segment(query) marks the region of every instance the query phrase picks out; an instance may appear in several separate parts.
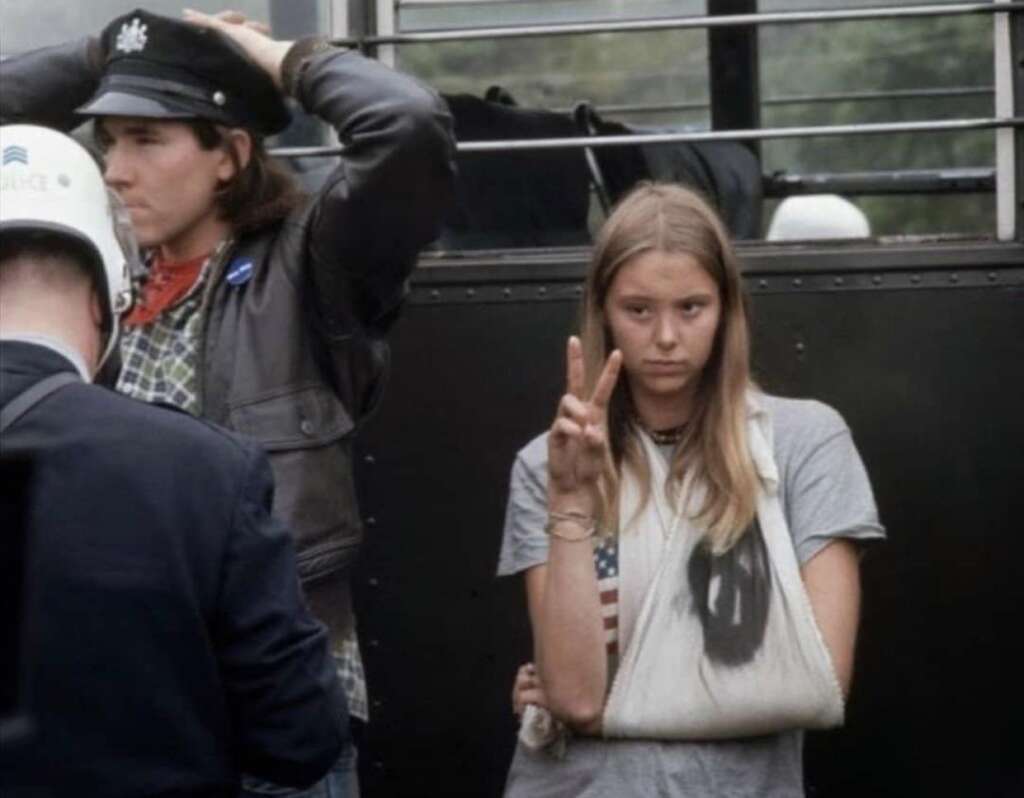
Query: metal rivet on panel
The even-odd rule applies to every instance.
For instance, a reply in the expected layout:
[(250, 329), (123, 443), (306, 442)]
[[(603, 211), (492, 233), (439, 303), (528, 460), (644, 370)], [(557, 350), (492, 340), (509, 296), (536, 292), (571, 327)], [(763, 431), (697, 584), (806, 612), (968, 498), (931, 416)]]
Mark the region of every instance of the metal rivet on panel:
[(959, 281), (959, 275), (956, 273), (954, 273), (950, 275), (950, 282), (951, 282), (955, 283)]
[(542, 286), (537, 289), (537, 293), (540, 295), (546, 295), (547, 291), (546, 287)]
[(872, 280), (873, 284), (877, 285), (881, 285), (883, 279), (880, 275), (876, 275), (872, 277)]
[(375, 588), (379, 586), (380, 582), (376, 577), (371, 577), (367, 579), (367, 584), (371, 587)]
[(834, 278), (834, 284), (837, 286), (841, 286), (844, 284), (844, 280), (842, 276), (838, 276)]
[(767, 280), (761, 279), (763, 280), (759, 280), (759, 287), (763, 289), (763, 288), (767, 288), (768, 282), (767, 284)]
[(910, 279), (913, 284), (917, 284), (921, 282), (921, 276), (917, 274), (913, 274)]
[(307, 419), (303, 419), (300, 423), (300, 429), (303, 434), (307, 436), (312, 436), (315, 431), (315, 426), (311, 420)]
[(367, 517), (365, 521), (366, 525), (371, 527), (376, 526), (377, 522), (376, 518), (372, 516)]
[(995, 282), (998, 278), (996, 273), (994, 272), (989, 272), (987, 276), (988, 280), (992, 282)]
[(802, 353), (805, 351), (806, 347), (804, 343), (802, 342), (797, 342), (795, 346), (795, 348), (798, 353)]
[(793, 286), (798, 287), (802, 286), (803, 282), (801, 278), (794, 278), (792, 282)]
[(502, 290), (503, 295), (507, 298), (511, 297), (512, 293), (512, 289), (507, 287)]
[(376, 461), (374, 456), (371, 454), (367, 454), (364, 458), (365, 464), (370, 465), (374, 465)]
[(435, 290), (431, 290), (430, 294), (431, 298), (436, 300), (440, 298), (440, 293), (438, 290), (434, 289)]

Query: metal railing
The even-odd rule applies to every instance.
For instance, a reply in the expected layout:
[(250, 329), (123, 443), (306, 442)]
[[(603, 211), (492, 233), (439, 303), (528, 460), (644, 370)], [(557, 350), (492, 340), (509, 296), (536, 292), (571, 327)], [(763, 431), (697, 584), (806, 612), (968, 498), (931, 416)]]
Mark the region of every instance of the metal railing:
[(981, 3), (923, 4), (829, 11), (784, 12), (714, 16), (694, 16), (587, 23), (568, 23), (544, 25), (508, 26), (428, 31), (342, 38), (334, 41), (338, 45), (364, 48), (379, 45), (401, 45), (461, 41), (506, 39), (610, 33), (706, 29), (745, 26), (779, 25), (955, 16), (981, 14), (985, 15), (1024, 11), (1024, 2)]
[[(767, 197), (825, 189), (840, 193), (916, 193), (997, 191), (997, 237), (1006, 240), (1014, 235), (1016, 192), (1012, 182), (1015, 171), (1015, 132), (1024, 125), (1009, 92), (1007, 57), (1009, 21), (1024, 9), (1024, 2), (997, 0), (990, 2), (909, 5), (853, 9), (660, 18), (612, 21), (433, 30), (339, 39), (337, 44), (370, 48), (381, 46), (380, 53), (392, 59), (395, 45), (579, 35), (829, 23), (995, 14), (996, 40), (996, 86), (890, 92), (888, 99), (907, 99), (911, 97), (994, 96), (996, 116), (988, 118), (710, 131), (681, 131), (521, 140), (466, 141), (456, 144), (460, 154), (581, 148), (592, 161), (591, 148), (715, 141), (758, 141), (775, 139), (953, 132), (997, 130), (998, 153), (996, 170), (961, 170), (933, 172), (873, 173), (808, 176), (769, 176), (764, 180)], [(877, 91), (804, 97), (778, 97), (763, 105), (787, 105), (816, 102), (865, 101), (881, 99)], [(672, 103), (661, 106), (625, 105), (601, 107), (604, 113), (636, 113), (657, 110), (704, 110), (705, 104)], [(277, 154), (287, 157), (334, 155), (343, 151), (342, 146), (278, 149)], [(389, 18), (382, 30), (395, 31), (394, 18)]]
[[(984, 130), (1024, 127), (1024, 117), (1009, 117), (912, 122), (856, 124), (828, 126), (766, 128), (747, 130), (678, 132), (604, 136), (498, 140), (458, 142), (455, 148), (461, 153), (505, 152), (516, 151), (668, 144), (687, 142), (728, 141), (753, 141), (774, 139), (917, 133)], [(345, 151), (343, 145), (323, 147), (292, 147), (273, 149), (272, 154), (286, 158), (337, 155)]]
[[(844, 102), (864, 102), (898, 100), (924, 100), (994, 96), (994, 86), (968, 86), (945, 88), (831, 93), (812, 95), (782, 95), (761, 100), (762, 107), (779, 107), (783, 106), (825, 104)], [(693, 102), (622, 104), (595, 105), (593, 110), (600, 114), (633, 114), (701, 111), (710, 109), (710, 103), (705, 101)], [(556, 112), (570, 113), (574, 108), (568, 106), (551, 108)]]
[(995, 170), (991, 168), (962, 168), (958, 169), (881, 171), (863, 172), (794, 174), (780, 173), (764, 176), (763, 195), (767, 198), (779, 198), (803, 194), (831, 193), (846, 196), (880, 196), (958, 194), (992, 194), (995, 190)]

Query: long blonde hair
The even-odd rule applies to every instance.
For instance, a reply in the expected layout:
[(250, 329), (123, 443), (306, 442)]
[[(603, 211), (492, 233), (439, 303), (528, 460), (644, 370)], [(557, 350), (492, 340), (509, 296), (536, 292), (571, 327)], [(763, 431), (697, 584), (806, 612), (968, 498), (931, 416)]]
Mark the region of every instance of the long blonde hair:
[[(671, 465), (671, 478), (665, 487), (670, 498), (677, 498), (695, 484), (704, 485), (705, 495), (699, 506), (690, 508), (694, 520), (705, 530), (705, 540), (717, 554), (730, 549), (755, 520), (758, 479), (748, 448), (746, 394), (752, 383), (749, 371), (749, 310), (736, 257), (725, 227), (711, 208), (698, 194), (674, 184), (644, 183), (632, 191), (615, 209), (598, 234), (585, 283), (582, 305), (581, 334), (589, 391), (613, 347), (604, 311), (609, 290), (620, 269), (634, 257), (649, 251), (693, 256), (718, 286), (721, 310), (711, 354), (699, 378), (693, 410)], [(635, 425), (628, 380), (620, 378), (609, 405), (609, 459), (599, 484), (602, 499), (601, 524), (604, 530), (618, 530), (619, 486), (623, 468), (631, 469), (641, 483), (643, 504), (650, 500), (651, 475)]]

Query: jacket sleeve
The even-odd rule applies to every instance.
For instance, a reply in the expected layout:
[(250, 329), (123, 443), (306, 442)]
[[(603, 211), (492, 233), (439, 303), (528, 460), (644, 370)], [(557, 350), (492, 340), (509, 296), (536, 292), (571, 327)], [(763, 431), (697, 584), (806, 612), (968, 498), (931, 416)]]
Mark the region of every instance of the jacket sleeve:
[(240, 493), (230, 540), (227, 545), (216, 629), (226, 692), (237, 732), (239, 764), (243, 771), (286, 786), (307, 786), (323, 776), (338, 757), (348, 735), (347, 706), (328, 647), (326, 629), (310, 615), (300, 591), (291, 534), (270, 512), (273, 491), (271, 471), (265, 455), (252, 449), (246, 481)]
[(28, 52), (0, 61), (0, 124), (26, 123), (43, 125), (66, 131), (75, 127), (83, 121), (74, 111), (89, 100), (98, 86), (103, 60), (99, 40), (94, 37), (86, 37), (73, 41)]
[(307, 245), (311, 281), (328, 332), (345, 334), (350, 331), (352, 312), (362, 324), (380, 324), (395, 312), (405, 293), (405, 281), (414, 268), (419, 251), (438, 236), (442, 219), (454, 193), (454, 145), (448, 108), (436, 93), (415, 80), (351, 51), (332, 49), (309, 58), (294, 91), (306, 110), (332, 124), (346, 150), (315, 201)]

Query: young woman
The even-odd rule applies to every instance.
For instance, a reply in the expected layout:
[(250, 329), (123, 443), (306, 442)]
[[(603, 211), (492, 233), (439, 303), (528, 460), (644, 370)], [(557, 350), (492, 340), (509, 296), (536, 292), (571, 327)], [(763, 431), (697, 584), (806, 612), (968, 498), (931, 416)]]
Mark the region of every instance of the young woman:
[(782, 399), (759, 393), (749, 374), (748, 311), (736, 259), (722, 223), (699, 196), (675, 185), (640, 186), (616, 208), (598, 237), (585, 287), (581, 337), (568, 339), (567, 387), (550, 430), (521, 450), (514, 464), (499, 573), (524, 572), (537, 662), (520, 668), (512, 698), (524, 721), (505, 792), (510, 796), (802, 796), (801, 729), (840, 724), (851, 677), (859, 604), (857, 541), (883, 537), (869, 483), (847, 427), (835, 410), (815, 401)]

